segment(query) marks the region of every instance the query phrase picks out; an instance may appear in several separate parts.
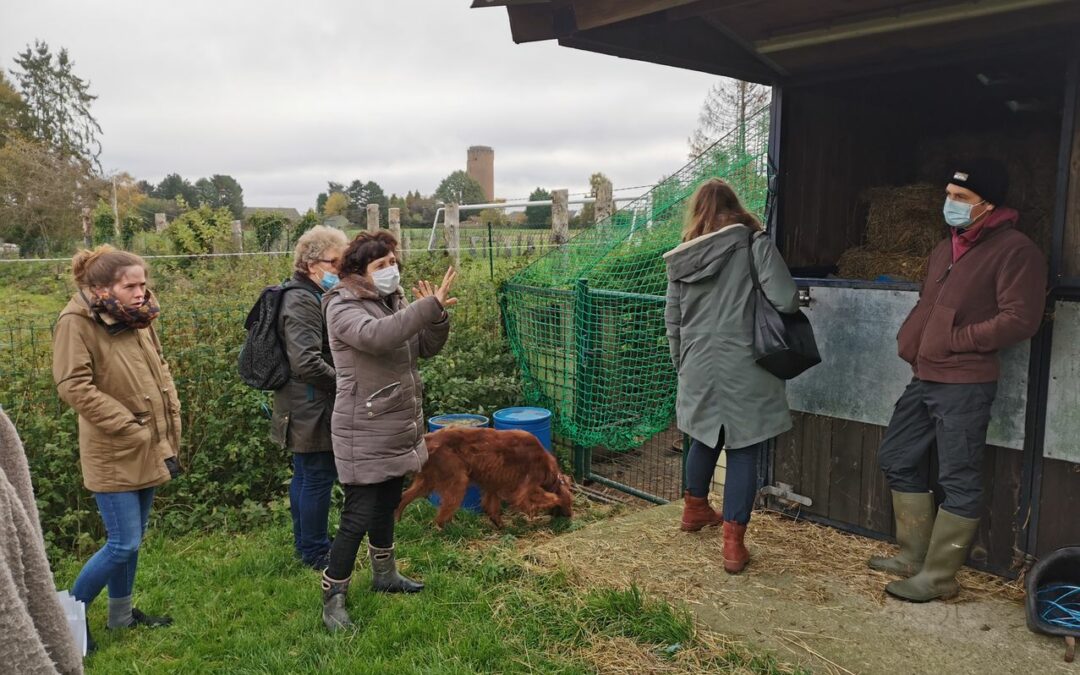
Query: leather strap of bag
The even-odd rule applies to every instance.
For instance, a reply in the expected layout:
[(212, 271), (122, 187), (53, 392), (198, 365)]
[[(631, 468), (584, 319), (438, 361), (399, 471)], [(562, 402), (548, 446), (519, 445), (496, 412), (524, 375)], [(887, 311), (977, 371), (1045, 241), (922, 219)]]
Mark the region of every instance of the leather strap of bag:
[(749, 268), (754, 288), (758, 291), (762, 291), (754, 259), (752, 250), (755, 232), (752, 228), (748, 228), (748, 244), (747, 248), (748, 256)]

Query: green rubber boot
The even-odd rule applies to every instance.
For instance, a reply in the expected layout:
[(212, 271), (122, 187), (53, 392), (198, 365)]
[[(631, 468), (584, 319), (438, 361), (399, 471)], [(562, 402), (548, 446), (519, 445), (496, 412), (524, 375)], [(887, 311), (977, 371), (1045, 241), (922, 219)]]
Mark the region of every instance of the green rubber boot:
[(869, 559), (868, 566), (873, 569), (905, 577), (915, 576), (921, 568), (927, 552), (934, 523), (934, 496), (931, 492), (909, 493), (892, 491), (892, 499), (896, 530), (896, 539), (900, 550), (896, 556), (885, 558), (873, 557)]
[(886, 591), (892, 596), (911, 602), (926, 602), (937, 599), (947, 599), (955, 596), (959, 591), (959, 586), (954, 577), (966, 559), (969, 547), (976, 533), (980, 519), (965, 518), (939, 509), (924, 564), (918, 574), (908, 579), (893, 581), (886, 586)]

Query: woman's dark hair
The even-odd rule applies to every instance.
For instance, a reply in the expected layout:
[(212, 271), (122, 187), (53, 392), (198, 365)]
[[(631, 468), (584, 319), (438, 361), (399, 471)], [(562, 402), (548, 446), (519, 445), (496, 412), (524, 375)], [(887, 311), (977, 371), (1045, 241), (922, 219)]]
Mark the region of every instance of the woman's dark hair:
[[(364, 276), (370, 263), (398, 251), (398, 242), (392, 233), (386, 230), (381, 230), (375, 233), (362, 232), (355, 237), (346, 250), (341, 259), (339, 273), (342, 278), (352, 275)], [(398, 260), (399, 271), (402, 261)]]

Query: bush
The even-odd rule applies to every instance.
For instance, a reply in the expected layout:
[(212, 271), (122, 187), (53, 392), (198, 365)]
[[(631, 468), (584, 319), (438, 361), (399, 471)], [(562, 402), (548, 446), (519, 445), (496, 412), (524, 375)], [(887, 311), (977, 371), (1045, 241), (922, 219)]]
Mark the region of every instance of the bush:
[(281, 216), (270, 213), (255, 213), (248, 218), (248, 223), (254, 230), (260, 249), (267, 252), (271, 250), (285, 229), (287, 223), (286, 219)]
[(115, 235), (115, 221), (112, 209), (104, 200), (99, 200), (92, 213), (91, 218), (93, 243), (97, 245), (113, 242)]
[(203, 206), (183, 213), (165, 228), (165, 233), (172, 243), (175, 254), (205, 254), (226, 251), (231, 238), (231, 212), (225, 207), (214, 209), (208, 206)]
[[(243, 320), (262, 287), (288, 277), (291, 262), (286, 255), (237, 259), (154, 261), (151, 282), (164, 308), (157, 326), (182, 404), (183, 439), (180, 458), (186, 473), (161, 489), (154, 512), (159, 526), (173, 533), (213, 526), (245, 527), (263, 521), (287, 493), (290, 456), (268, 441), (270, 395), (244, 386), (236, 375), (236, 359), (244, 335)], [(52, 548), (85, 552), (105, 536), (92, 495), (83, 488), (78, 462), (77, 415), (58, 400), (51, 376), (51, 326), (71, 291), (61, 267), (44, 283), (41, 266), (0, 270), (0, 285), (13, 294), (40, 293), (53, 307), (33, 318), (0, 314), (0, 402), (16, 424), (27, 450), (47, 541)], [(483, 262), (467, 262), (454, 292), (462, 302), (452, 310), (452, 330), (447, 346), (438, 357), (420, 363), (426, 387), (425, 414), (475, 411), (486, 415), (498, 408), (521, 403), (517, 370), (504, 339), (492, 280)], [(406, 288), (419, 278), (440, 281), (447, 263), (442, 255), (410, 256), (405, 265)], [(505, 277), (519, 261), (500, 261), (496, 281)]]

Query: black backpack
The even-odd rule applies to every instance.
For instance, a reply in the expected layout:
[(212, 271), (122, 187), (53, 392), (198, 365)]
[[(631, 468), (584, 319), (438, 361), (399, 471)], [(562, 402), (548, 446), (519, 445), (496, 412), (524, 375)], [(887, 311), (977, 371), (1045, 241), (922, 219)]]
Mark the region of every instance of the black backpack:
[(291, 373), (283, 341), (278, 329), (278, 320), (285, 294), (288, 290), (299, 288), (319, 297), (315, 292), (287, 281), (281, 284), (264, 288), (255, 304), (249, 312), (244, 324), (247, 334), (238, 358), (238, 372), (243, 382), (251, 387), (262, 390), (276, 390), (284, 386), (289, 380)]

